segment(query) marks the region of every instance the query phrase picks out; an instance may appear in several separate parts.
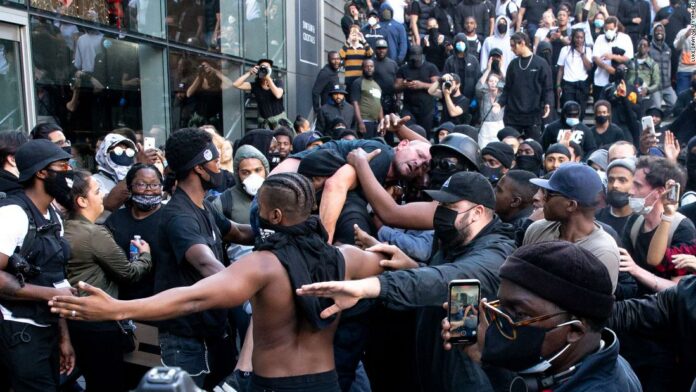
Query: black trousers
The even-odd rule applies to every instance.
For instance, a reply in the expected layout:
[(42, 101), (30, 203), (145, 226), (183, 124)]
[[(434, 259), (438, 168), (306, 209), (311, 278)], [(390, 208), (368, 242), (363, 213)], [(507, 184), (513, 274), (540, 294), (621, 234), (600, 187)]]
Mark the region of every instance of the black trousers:
[(561, 107), (567, 102), (571, 100), (577, 102), (580, 106), (580, 120), (584, 120), (585, 111), (589, 95), (589, 87), (586, 81), (572, 82), (562, 81), (561, 85), (562, 89), (561, 100)]
[(542, 141), (541, 140), (541, 136), (542, 128), (540, 123), (531, 125), (527, 124), (517, 124), (509, 121), (505, 121), (505, 125), (513, 128), (517, 130), (525, 139), (530, 138), (538, 142)]
[(46, 327), (38, 327), (28, 324), (5, 320), (0, 323), (0, 361), (9, 375), (11, 387), (16, 392), (52, 392), (58, 390), (59, 378), (59, 331), (57, 325)]
[(69, 327), (71, 339), (76, 357), (76, 364), (85, 379), (87, 392), (122, 392), (127, 390), (125, 383), (125, 366), (123, 360), (122, 333), (115, 322), (106, 322), (94, 323), (75, 321), (69, 321)]

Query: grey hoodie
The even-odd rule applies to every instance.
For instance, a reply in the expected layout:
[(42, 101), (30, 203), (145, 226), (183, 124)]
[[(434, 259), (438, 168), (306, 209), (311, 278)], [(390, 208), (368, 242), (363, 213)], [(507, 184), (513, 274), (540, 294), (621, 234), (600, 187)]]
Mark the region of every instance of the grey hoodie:
[[(507, 72), (507, 68), (510, 63), (516, 56), (512, 51), (510, 47), (510, 37), (512, 33), (511, 21), (505, 16), (500, 15), (495, 20), (494, 35), (486, 38), (481, 49), (481, 60), (480, 65), (482, 72), (486, 70), (490, 51), (494, 48), (500, 49), (503, 53), (501, 68), (502, 72)], [(504, 19), (507, 23), (508, 28), (505, 34), (499, 33), (498, 24), (501, 19)]]

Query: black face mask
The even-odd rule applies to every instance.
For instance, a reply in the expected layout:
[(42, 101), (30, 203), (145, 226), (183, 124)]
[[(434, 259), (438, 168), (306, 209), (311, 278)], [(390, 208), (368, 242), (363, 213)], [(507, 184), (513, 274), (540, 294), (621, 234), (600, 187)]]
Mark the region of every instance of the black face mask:
[(144, 212), (151, 211), (155, 209), (161, 205), (162, 199), (162, 195), (160, 194), (151, 195), (143, 194), (131, 194), (130, 199), (134, 206), (139, 210)]
[[(434, 38), (438, 37), (439, 33), (438, 28), (431, 28), (427, 30), (427, 31), (431, 38), (434, 37)], [(432, 44), (437, 43), (435, 42), (431, 42)]]
[(486, 177), (491, 184), (495, 185), (502, 176), (504, 174), (502, 173), (503, 167), (501, 166), (497, 168), (492, 168), (486, 165), (483, 165), (480, 170), (480, 173), (485, 177)]
[(506, 25), (508, 24), (499, 24), (498, 26), (498, 30), (500, 33), (501, 34), (506, 34), (508, 26)]
[(69, 195), (71, 188), (74, 173), (72, 170), (66, 171), (55, 171), (47, 168), (49, 174), (44, 181), (44, 189), (48, 195), (58, 200), (61, 205), (65, 205), (73, 202), (69, 200)]
[(541, 168), (541, 160), (533, 155), (521, 155), (516, 157), (516, 164), (515, 168), (519, 170), (523, 170), (531, 172), (535, 174), (535, 175), (539, 173)]
[(608, 116), (595, 116), (595, 120), (597, 124), (602, 125), (606, 124), (608, 122), (609, 118)]
[(629, 204), (629, 194), (626, 192), (622, 192), (613, 190), (608, 192), (607, 191), (607, 196), (606, 200), (608, 204), (612, 207), (617, 208), (622, 208)]
[(209, 175), (210, 179), (208, 180), (204, 179), (199, 173), (199, 176), (203, 189), (207, 191), (211, 189), (216, 189), (220, 187), (224, 184), (225, 178), (224, 180), (224, 175), (222, 171), (215, 173), (211, 171), (205, 167), (202, 169)]
[(545, 329), (528, 326), (516, 327), (516, 339), (510, 340), (503, 336), (497, 326), (491, 324), (486, 331), (485, 338), (485, 344), (482, 353), (481, 360), (489, 364), (516, 372), (530, 368), (543, 360), (541, 353), (543, 343), (546, 333)]
[(460, 230), (456, 229), (455, 222), (458, 215), (467, 213), (476, 206), (472, 207), (465, 211), (459, 212), (439, 205), (436, 209), (433, 220), (433, 224), (435, 235), (442, 243), (443, 247), (448, 248), (455, 246), (457, 241), (461, 238), (469, 224)]
[(439, 190), (447, 179), (457, 172), (457, 170), (451, 170), (453, 171), (448, 170), (432, 169), (428, 174), (430, 182), (429, 183), (428, 189), (435, 190)]

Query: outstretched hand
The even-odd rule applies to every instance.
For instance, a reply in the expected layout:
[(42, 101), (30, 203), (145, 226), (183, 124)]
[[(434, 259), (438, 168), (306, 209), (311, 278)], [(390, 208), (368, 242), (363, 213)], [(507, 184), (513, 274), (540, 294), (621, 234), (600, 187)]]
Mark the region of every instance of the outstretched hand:
[(364, 160), (369, 162), (375, 157), (381, 153), (381, 149), (376, 149), (368, 153), (360, 147), (351, 151), (347, 156), (346, 160), (350, 165), (355, 167), (359, 161)]
[(116, 309), (116, 304), (118, 301), (111, 297), (105, 292), (84, 282), (79, 282), (78, 286), (80, 290), (90, 295), (86, 297), (60, 296), (53, 297), (48, 303), (52, 313), (55, 313), (66, 319), (95, 321), (110, 320), (120, 320), (121, 318)]
[(374, 277), (365, 279), (350, 281), (336, 281), (322, 282), (306, 285), (296, 290), (297, 295), (304, 296), (312, 296), (332, 298), (335, 304), (321, 311), (320, 316), (325, 319), (344, 310), (351, 308), (361, 299), (366, 298), (376, 298), (379, 294), (381, 287), (378, 279)]
[(384, 116), (385, 117), (381, 120), (378, 128), (378, 132), (383, 135), (387, 132), (396, 132), (403, 126), (411, 120), (411, 116), (407, 116), (401, 117), (396, 114), (392, 113)]

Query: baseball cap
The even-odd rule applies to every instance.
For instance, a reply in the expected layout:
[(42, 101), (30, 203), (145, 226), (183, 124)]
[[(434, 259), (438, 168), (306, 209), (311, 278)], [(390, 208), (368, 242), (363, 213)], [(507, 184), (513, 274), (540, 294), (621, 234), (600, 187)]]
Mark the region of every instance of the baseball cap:
[(375, 47), (378, 48), (388, 48), (388, 44), (386, 40), (384, 39), (378, 39), (375, 44)]
[(24, 182), (30, 179), (39, 171), (45, 168), (54, 162), (71, 159), (72, 155), (66, 152), (55, 144), (48, 140), (44, 139), (34, 139), (27, 142), (18, 148), (15, 157), (18, 169), (20, 173), (19, 182)]
[(603, 190), (602, 182), (597, 172), (590, 167), (584, 164), (571, 162), (562, 164), (551, 176), (549, 180), (541, 179), (530, 179), (531, 183), (547, 190), (558, 193), (585, 206), (595, 206), (599, 192)]
[(491, 50), (489, 54), (489, 58), (491, 56), (498, 56), (502, 57), (503, 53), (502, 52), (499, 48), (495, 48), (491, 49)]
[(491, 209), (495, 209), (495, 197), (493, 189), (490, 183), (484, 176), (477, 172), (457, 172), (444, 182), (440, 190), (426, 190), (426, 193), (435, 201), (446, 203), (454, 203), (463, 200), (482, 205)]

